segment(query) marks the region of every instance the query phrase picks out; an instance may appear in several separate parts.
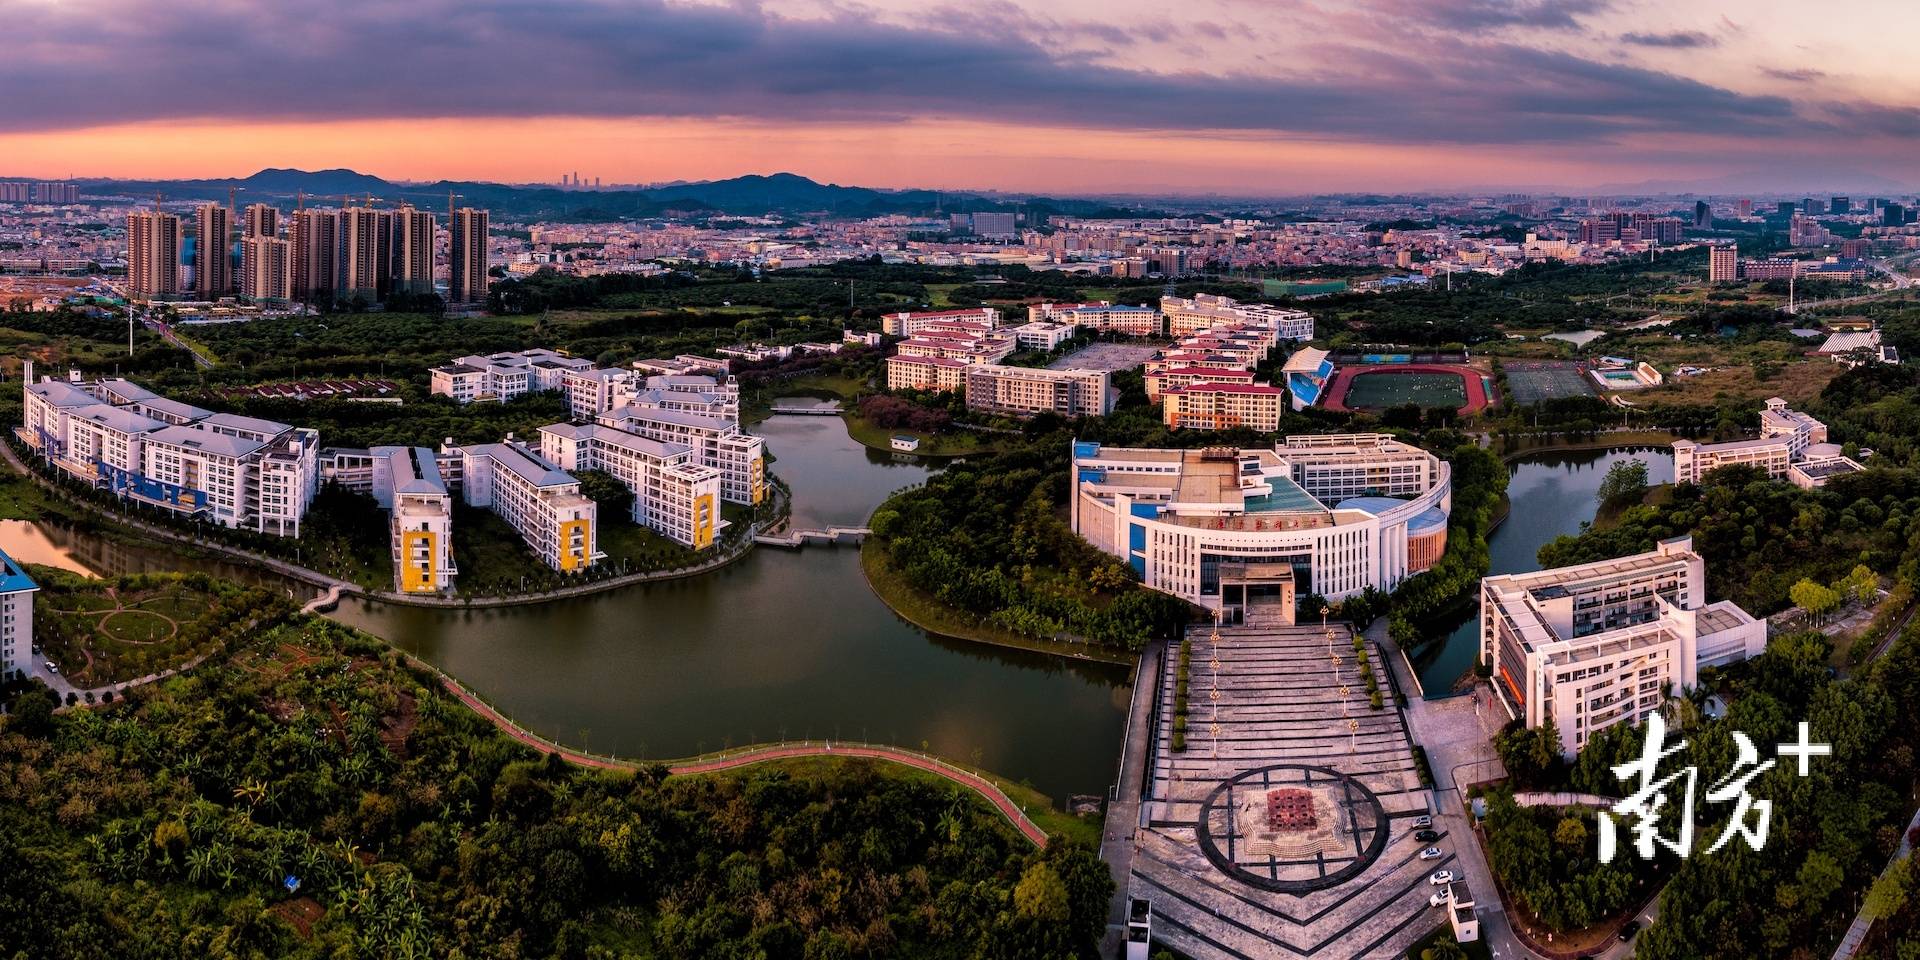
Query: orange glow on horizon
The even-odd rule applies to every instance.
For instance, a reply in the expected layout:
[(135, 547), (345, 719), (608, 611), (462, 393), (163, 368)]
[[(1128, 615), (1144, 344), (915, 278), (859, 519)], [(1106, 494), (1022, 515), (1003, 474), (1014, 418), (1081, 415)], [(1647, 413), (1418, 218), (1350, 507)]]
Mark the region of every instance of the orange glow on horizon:
[(1251, 134), (1050, 128), (957, 121), (781, 124), (729, 119), (540, 117), (237, 123), (213, 120), (140, 124), (0, 135), (8, 175), (173, 179), (245, 176), (265, 167), (349, 168), (395, 180), (467, 179), (511, 183), (552, 183), (571, 171), (609, 184), (718, 179), (752, 173), (794, 172), (825, 182), (885, 188), (987, 189), (1064, 193), (1178, 192), (1271, 195), (1349, 190), (1417, 190), (1497, 183), (1538, 184), (1603, 181), (1612, 174), (1577, 149), (1385, 144), (1278, 138)]

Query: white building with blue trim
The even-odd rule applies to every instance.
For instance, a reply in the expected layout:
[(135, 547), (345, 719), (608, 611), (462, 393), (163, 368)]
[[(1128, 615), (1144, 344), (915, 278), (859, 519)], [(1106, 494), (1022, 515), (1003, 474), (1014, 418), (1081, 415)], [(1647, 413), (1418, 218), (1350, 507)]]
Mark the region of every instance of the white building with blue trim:
[(1077, 440), (1073, 445), (1071, 523), (1076, 534), (1128, 563), (1147, 585), (1236, 619), (1243, 612), (1221, 582), (1221, 567), (1242, 568), (1254, 564), (1287, 566), (1299, 595), (1318, 594), (1336, 601), (1373, 587), (1385, 591), (1431, 566), (1444, 550), (1451, 493), (1449, 465), (1438, 456), (1381, 434), (1290, 436), (1272, 448), (1120, 449)]

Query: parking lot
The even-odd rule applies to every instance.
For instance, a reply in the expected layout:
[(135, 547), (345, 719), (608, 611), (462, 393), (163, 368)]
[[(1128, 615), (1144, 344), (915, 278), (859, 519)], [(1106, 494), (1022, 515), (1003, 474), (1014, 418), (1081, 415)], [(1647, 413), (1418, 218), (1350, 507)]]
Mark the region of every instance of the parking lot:
[[(1454, 839), (1439, 827), (1439, 856), (1423, 860), (1416, 819), (1428, 814), (1429, 794), (1419, 783), (1406, 726), (1380, 670), (1387, 709), (1372, 710), (1345, 627), (1337, 624), (1330, 640), (1320, 627), (1222, 628), (1216, 643), (1211, 626), (1193, 630), (1185, 751), (1171, 751), (1176, 669), (1165, 670), (1151, 783), (1128, 891), (1151, 902), (1154, 937), (1195, 960), (1261, 957), (1395, 958), (1444, 919), (1427, 901), (1436, 890), (1428, 876), (1455, 864)], [(1306, 793), (1315, 792), (1321, 820), (1337, 824), (1325, 838), (1295, 824), (1315, 822)], [(1284, 823), (1276, 836), (1258, 835), (1268, 817)], [(1368, 644), (1370, 659), (1380, 666), (1378, 647)]]

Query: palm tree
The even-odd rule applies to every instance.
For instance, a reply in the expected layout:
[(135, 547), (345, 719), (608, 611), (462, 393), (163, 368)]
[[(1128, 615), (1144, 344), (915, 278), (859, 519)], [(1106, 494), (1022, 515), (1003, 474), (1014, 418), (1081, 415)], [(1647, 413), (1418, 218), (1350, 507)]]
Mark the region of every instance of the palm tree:
[(188, 878), (191, 882), (198, 883), (205, 879), (214, 869), (211, 850), (204, 848), (197, 848), (187, 853)]

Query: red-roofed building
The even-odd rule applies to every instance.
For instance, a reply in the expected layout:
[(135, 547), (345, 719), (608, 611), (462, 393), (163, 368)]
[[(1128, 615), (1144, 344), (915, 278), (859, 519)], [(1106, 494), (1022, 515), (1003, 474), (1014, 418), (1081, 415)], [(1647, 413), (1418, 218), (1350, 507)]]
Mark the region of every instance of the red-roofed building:
[(1287, 391), (1277, 387), (1249, 382), (1203, 382), (1169, 388), (1162, 395), (1164, 422), (1169, 429), (1205, 429), (1214, 430), (1245, 427), (1261, 431), (1278, 431), (1281, 413), (1287, 408)]
[(969, 322), (983, 324), (987, 330), (998, 328), (1000, 321), (1000, 313), (996, 308), (983, 307), (971, 309), (927, 312), (906, 312), (884, 315), (882, 319), (883, 332), (890, 336), (910, 337), (917, 334), (930, 325), (957, 322)]
[(1256, 376), (1251, 370), (1216, 367), (1173, 367), (1148, 373), (1145, 379), (1146, 392), (1151, 400), (1159, 400), (1162, 395), (1171, 389), (1195, 383), (1220, 383), (1253, 384)]
[(964, 384), (966, 370), (972, 365), (962, 360), (938, 357), (896, 355), (886, 360), (888, 390), (913, 389), (937, 391), (948, 391), (960, 388)]

